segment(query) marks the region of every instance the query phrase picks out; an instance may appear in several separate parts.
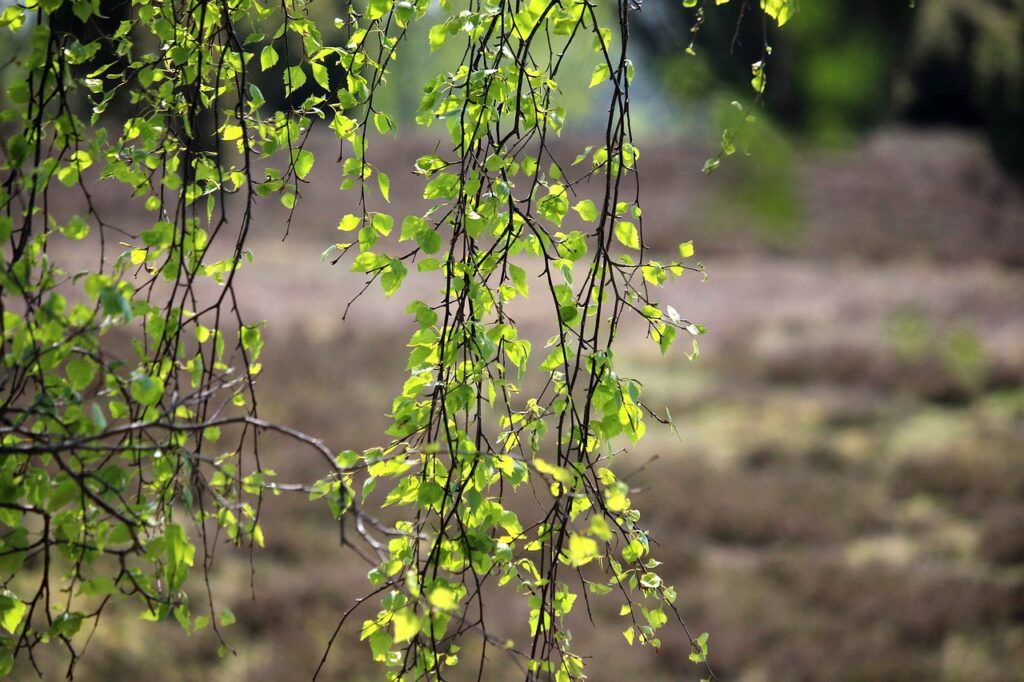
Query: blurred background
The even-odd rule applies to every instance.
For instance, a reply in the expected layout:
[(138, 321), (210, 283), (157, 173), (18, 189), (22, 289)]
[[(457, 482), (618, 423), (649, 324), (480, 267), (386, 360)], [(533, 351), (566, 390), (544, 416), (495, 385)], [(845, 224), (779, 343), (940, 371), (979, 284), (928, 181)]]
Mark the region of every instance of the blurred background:
[[(625, 337), (618, 353), (627, 373), (643, 381), (649, 405), (670, 407), (679, 434), (657, 427), (619, 460), (657, 541), (663, 575), (679, 587), (681, 609), (693, 632), (710, 631), (711, 664), (721, 679), (742, 681), (923, 680), (1024, 681), (1024, 187), (1024, 3), (1020, 0), (923, 0), (912, 10), (905, 0), (806, 0), (783, 31), (771, 30), (767, 96), (716, 173), (700, 173), (706, 158), (719, 152), (719, 135), (751, 101), (750, 64), (761, 57), (763, 25), (751, 15), (739, 25), (736, 3), (711, 11), (689, 57), (691, 17), (674, 2), (647, 0), (634, 25), (638, 79), (633, 98), (648, 246), (665, 254), (692, 238), (710, 277), (681, 278), (665, 295), (683, 315), (708, 326), (695, 364), (676, 351), (665, 358), (638, 334)], [(320, 260), (355, 198), (339, 193), (333, 143), (320, 131), (311, 138), (319, 160), (286, 241), (281, 207), (268, 200), (244, 280), (248, 318), (268, 320), (261, 387), (261, 415), (321, 436), (336, 450), (381, 444), (391, 400), (403, 381), (408, 325), (400, 300), (387, 303), (374, 286), (342, 322), (345, 305), (363, 284), (359, 276)], [(308, 680), (341, 613), (366, 591), (366, 565), (338, 547), (337, 529), (325, 508), (283, 495), (264, 507), (267, 548), (254, 556), (221, 552), (213, 574), (215, 591), (238, 617), (226, 636), (234, 652), (220, 660), (212, 633), (186, 637), (175, 624), (145, 625), (127, 608), (104, 615), (76, 676), (83, 680)], [(595, 603), (596, 627), (581, 619), (575, 629), (575, 648), (593, 656), (593, 681), (698, 679), (681, 639), (668, 637), (661, 652), (626, 646), (613, 600)], [(404, 124), (394, 140), (376, 143), (375, 159), (391, 173), (394, 213), (417, 211), (420, 183), (402, 171), (435, 143)], [(558, 145), (570, 160), (589, 141), (603, 93), (566, 84), (570, 124)], [(357, 637), (359, 613), (330, 655), (325, 680), (379, 679)], [(409, 116), (418, 103), (419, 83), (439, 65), (406, 49), (392, 78), (389, 106)], [(311, 482), (323, 473), (316, 459), (268, 436), (263, 455), (282, 480)], [(330, 26), (332, 9), (315, 3), (311, 7)], [(273, 102), (274, 74), (269, 73), (263, 91)], [(498, 659), (489, 680), (503, 678)]]

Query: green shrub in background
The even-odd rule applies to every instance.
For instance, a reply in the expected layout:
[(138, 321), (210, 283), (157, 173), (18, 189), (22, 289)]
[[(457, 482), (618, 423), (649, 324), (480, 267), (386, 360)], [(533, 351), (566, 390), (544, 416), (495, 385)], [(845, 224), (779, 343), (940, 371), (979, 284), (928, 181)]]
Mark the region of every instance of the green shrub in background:
[[(764, 33), (778, 50), (772, 61), (773, 84), (763, 99), (778, 126), (830, 145), (847, 143), (852, 137), (884, 122), (901, 121), (922, 125), (953, 125), (981, 129), (990, 140), (994, 153), (1007, 168), (1020, 173), (1024, 148), (1024, 4), (1019, 0), (928, 0), (915, 12), (908, 2), (823, 0), (800, 3), (800, 21), (776, 35), (776, 27), (763, 24), (755, 13), (746, 14), (734, 3), (721, 12), (707, 12), (700, 24), (699, 39), (692, 41), (690, 31), (699, 21), (692, 16), (682, 17), (665, 9), (647, 13), (641, 23), (642, 45), (660, 58), (663, 88), (683, 105), (698, 106), (724, 87), (728, 99), (747, 92), (750, 63), (761, 57)], [(683, 71), (674, 56), (692, 43), (702, 67)]]

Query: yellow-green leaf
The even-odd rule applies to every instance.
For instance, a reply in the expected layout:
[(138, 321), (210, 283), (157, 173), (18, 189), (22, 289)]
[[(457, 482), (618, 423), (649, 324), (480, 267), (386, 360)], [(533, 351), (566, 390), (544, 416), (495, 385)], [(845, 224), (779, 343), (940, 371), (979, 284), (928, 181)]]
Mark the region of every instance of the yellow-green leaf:
[(394, 632), (394, 642), (402, 642), (412, 639), (420, 630), (420, 621), (416, 614), (409, 608), (403, 608), (394, 614), (393, 618)]
[(572, 534), (569, 539), (568, 548), (565, 554), (566, 563), (570, 566), (577, 567), (582, 566), (588, 563), (598, 556), (598, 544), (594, 539), (578, 534)]
[(313, 166), (315, 158), (312, 152), (305, 149), (299, 149), (293, 151), (293, 163), (295, 172), (298, 178), (303, 179), (307, 177)]
[(430, 592), (429, 599), (430, 603), (437, 608), (447, 611), (452, 611), (458, 608), (458, 600), (455, 592), (449, 588), (442, 586), (437, 586)]
[(5, 591), (0, 597), (0, 623), (9, 633), (14, 634), (18, 628), (27, 610), (27, 605), (9, 591)]
[(577, 203), (573, 208), (579, 215), (581, 219), (587, 222), (592, 222), (596, 220), (598, 216), (598, 212), (594, 202), (588, 199), (584, 199)]
[(615, 225), (615, 235), (619, 242), (625, 246), (632, 249), (640, 249), (640, 240), (639, 233), (634, 223), (627, 221), (618, 221)]
[(273, 67), (278, 62), (279, 58), (278, 54), (274, 47), (268, 44), (261, 52), (260, 59), (261, 69), (265, 71)]

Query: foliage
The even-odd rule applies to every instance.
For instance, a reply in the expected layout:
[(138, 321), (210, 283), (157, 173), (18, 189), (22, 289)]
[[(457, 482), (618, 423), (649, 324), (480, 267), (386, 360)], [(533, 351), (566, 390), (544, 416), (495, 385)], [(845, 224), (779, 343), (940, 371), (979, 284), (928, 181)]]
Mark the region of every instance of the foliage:
[[(642, 44), (658, 58), (658, 68), (668, 93), (690, 106), (724, 89), (731, 98), (745, 90), (751, 61), (760, 59), (766, 37), (780, 48), (772, 61), (772, 70), (783, 87), (772, 88), (765, 99), (767, 109), (782, 126), (826, 140), (838, 138), (874, 125), (891, 113), (891, 81), (907, 51), (913, 14), (908, 1), (873, 0), (851, 3), (840, 0), (820, 0), (800, 6), (800, 19), (779, 32), (756, 13), (748, 13), (742, 3), (732, 3), (727, 11), (711, 13), (702, 19), (699, 40), (690, 35), (693, 18), (662, 8), (661, 16), (648, 12), (638, 24), (646, 39)], [(697, 52), (698, 69), (683, 69), (675, 54), (689, 45)]]
[[(819, 0), (801, 4), (799, 21), (778, 32), (741, 3), (731, 3), (732, 11), (710, 13), (705, 17), (680, 14), (667, 4), (654, 6), (636, 21), (642, 44), (655, 58), (665, 91), (690, 109), (721, 92), (730, 99), (745, 91), (750, 61), (760, 58), (765, 34), (778, 49), (772, 61), (772, 71), (783, 87), (769, 89), (764, 105), (779, 126), (827, 144), (848, 143), (852, 136), (895, 119), (917, 125), (953, 125), (978, 129), (987, 137), (994, 155), (1007, 169), (1019, 176), (1022, 168), (1024, 88), (1024, 4), (1019, 0), (930, 0), (915, 10), (913, 1), (869, 0), (853, 3), (842, 0)], [(689, 45), (696, 47), (698, 63), (683, 67), (676, 55)], [(690, 30), (699, 24), (700, 40), (693, 40)]]
[(953, 123), (982, 125), (996, 158), (1019, 178), (1023, 172), (1024, 128), (1024, 3), (1020, 0), (996, 1), (937, 0), (923, 5), (909, 44), (911, 72), (906, 80), (914, 84), (914, 97), (905, 104), (911, 116), (919, 120), (945, 122), (938, 114), (942, 107), (955, 113)]
[[(250, 0), (137, 0), (108, 13), (98, 0), (33, 0), (4, 8), (0, 24), (21, 42), (7, 87), (0, 206), (3, 366), (0, 418), (0, 580), (0, 672), (10, 672), (15, 658), (60, 642), (70, 653), (70, 676), (85, 640), (80, 632), (113, 598), (135, 598), (148, 621), (173, 617), (188, 631), (231, 625), (231, 612), (216, 613), (208, 579), (202, 599), (185, 582), (196, 565), (205, 578), (219, 540), (262, 546), (258, 514), (265, 492), (302, 489), (352, 529), (343, 541), (375, 566), (369, 576), (381, 610), (361, 623), (361, 636), (392, 678), (441, 678), (458, 660), (463, 634), (482, 636), (481, 676), (488, 647), (507, 652), (529, 679), (576, 679), (584, 675), (566, 623), (580, 595), (618, 594), (627, 642), (661, 646), (660, 628), (676, 620), (709, 676), (707, 634), (691, 638), (676, 608), (676, 591), (661, 580), (628, 486), (610, 469), (617, 437), (636, 443), (655, 414), (642, 398), (641, 384), (615, 372), (613, 344), (623, 315), (638, 315), (663, 353), (682, 335), (704, 331), (656, 297), (660, 284), (700, 268), (688, 241), (668, 263), (651, 260), (646, 252), (630, 121), (630, 17), (641, 3), (477, 0), (468, 3), (376, 0), (342, 6), (331, 45), (299, 0), (269, 6)], [(409, 378), (393, 402), (389, 443), (363, 452), (331, 450), (321, 440), (258, 418), (255, 384), (260, 371), (261, 325), (246, 321), (233, 288), (259, 201), (276, 200), (292, 210), (319, 161), (303, 144), (316, 122), (328, 125), (343, 145), (342, 188), (356, 192), (359, 212), (339, 217), (343, 241), (324, 252), (394, 295), (415, 266), (424, 296), (407, 307), (416, 328), (409, 342)], [(416, 124), (441, 127), (443, 143), (415, 164), (429, 208), (421, 215), (394, 216), (387, 211), (393, 180), (369, 155), (372, 137), (396, 133), (396, 120), (377, 99), (413, 22), (429, 22), (428, 45), (407, 45), (411, 54), (457, 42), (459, 61), (442, 67), (425, 85)], [(554, 157), (547, 142), (566, 125), (558, 81), (569, 50), (588, 50), (594, 65), (583, 77), (609, 94), (605, 136), (567, 165)], [(259, 460), (259, 433), (268, 429), (292, 438), (323, 458), (328, 475), (310, 487), (275, 483)], [(498, 639), (486, 627), (484, 596), (491, 583), (517, 591), (529, 605), (528, 639), (519, 645)], [(92, 191), (112, 184), (153, 214), (146, 228), (125, 227), (94, 208)], [(518, 301), (531, 296), (549, 305), (551, 330), (542, 352), (519, 331), (512, 316)], [(765, 14), (783, 24), (793, 8), (787, 0), (761, 0)], [(365, 505), (398, 507), (401, 521), (388, 525), (365, 512)], [(263, 94), (255, 76), (279, 68), (281, 92)], [(537, 502), (533, 516), (513, 511), (513, 497)], [(753, 66), (753, 89), (764, 91), (765, 63)]]

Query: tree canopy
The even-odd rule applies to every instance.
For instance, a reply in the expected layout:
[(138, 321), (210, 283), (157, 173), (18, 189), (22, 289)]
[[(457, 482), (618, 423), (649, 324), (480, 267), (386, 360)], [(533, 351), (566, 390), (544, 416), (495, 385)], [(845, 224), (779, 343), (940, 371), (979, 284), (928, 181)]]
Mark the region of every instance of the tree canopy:
[[(572, 649), (568, 615), (594, 597), (619, 600), (626, 642), (660, 647), (664, 638), (682, 639), (708, 678), (708, 636), (687, 630), (672, 586), (664, 583), (629, 488), (610, 467), (620, 442), (637, 442), (649, 421), (672, 421), (643, 400), (641, 384), (616, 371), (614, 345), (624, 316), (637, 316), (663, 354), (678, 343), (693, 358), (703, 327), (658, 298), (658, 288), (670, 278), (703, 273), (689, 241), (663, 263), (645, 249), (636, 146), (630, 125), (631, 23), (641, 0), (373, 0), (339, 3), (332, 27), (312, 19), (304, 0), (263, 3), (253, 0), (30, 0), (4, 6), (0, 23), (10, 42), (0, 164), (0, 330), (3, 370), (0, 380), (0, 673), (46, 646), (67, 649), (72, 674), (88, 629), (111, 600), (136, 600), (146, 620), (176, 619), (187, 631), (228, 627), (234, 619), (202, 580), (218, 541), (261, 547), (259, 515), (263, 495), (299, 489), (339, 519), (343, 542), (372, 565), (367, 598), (339, 617), (338, 630), (351, 620), (390, 679), (440, 679), (459, 662), (464, 638), (482, 638), (480, 660), (463, 662), (483, 675), (486, 659), (506, 655), (528, 679), (579, 679), (585, 659)], [(279, 202), (292, 212), (313, 172), (337, 174), (353, 209), (337, 216), (341, 238), (324, 253), (393, 296), (413, 269), (427, 279), (406, 311), (413, 323), (406, 381), (391, 406), (392, 423), (379, 446), (357, 453), (260, 418), (258, 407), (262, 323), (245, 318), (235, 274), (253, 259), (247, 245), (261, 202)], [(423, 85), (415, 124), (439, 139), (435, 152), (417, 159), (412, 175), (374, 162), (374, 138), (395, 134), (401, 121), (380, 103), (396, 58), (424, 58), (446, 44), (457, 46)], [(562, 84), (576, 80), (602, 90), (607, 107), (603, 131), (569, 164), (555, 157), (549, 143), (567, 125)], [(270, 430), (293, 439), (322, 461), (323, 478), (310, 487), (278, 482), (260, 460), (259, 435)], [(485, 595), (494, 587), (517, 592), (528, 606), (523, 638), (508, 642), (489, 631)], [(147, 225), (126, 225), (95, 207), (93, 193), (113, 185), (152, 216)], [(548, 310), (549, 336), (541, 349), (517, 327), (514, 310), (527, 298)], [(417, 183), (429, 207), (421, 214), (393, 215), (388, 206), (396, 182)], [(341, 145), (338, 159), (317, 158), (304, 144), (315, 125), (328, 126)], [(793, 0), (761, 0), (744, 8), (782, 26), (795, 10)], [(765, 36), (764, 56), (750, 68), (755, 96), (764, 91), (770, 47)], [(698, 30), (712, 2), (684, 0)], [(569, 54), (583, 54), (593, 68), (581, 74), (564, 67)], [(520, 513), (515, 500), (524, 495), (541, 502), (542, 514)], [(373, 514), (379, 506), (395, 507), (398, 521), (386, 523)], [(427, 27), (424, 43), (409, 38), (416, 24)], [(721, 155), (735, 151), (727, 129)]]

